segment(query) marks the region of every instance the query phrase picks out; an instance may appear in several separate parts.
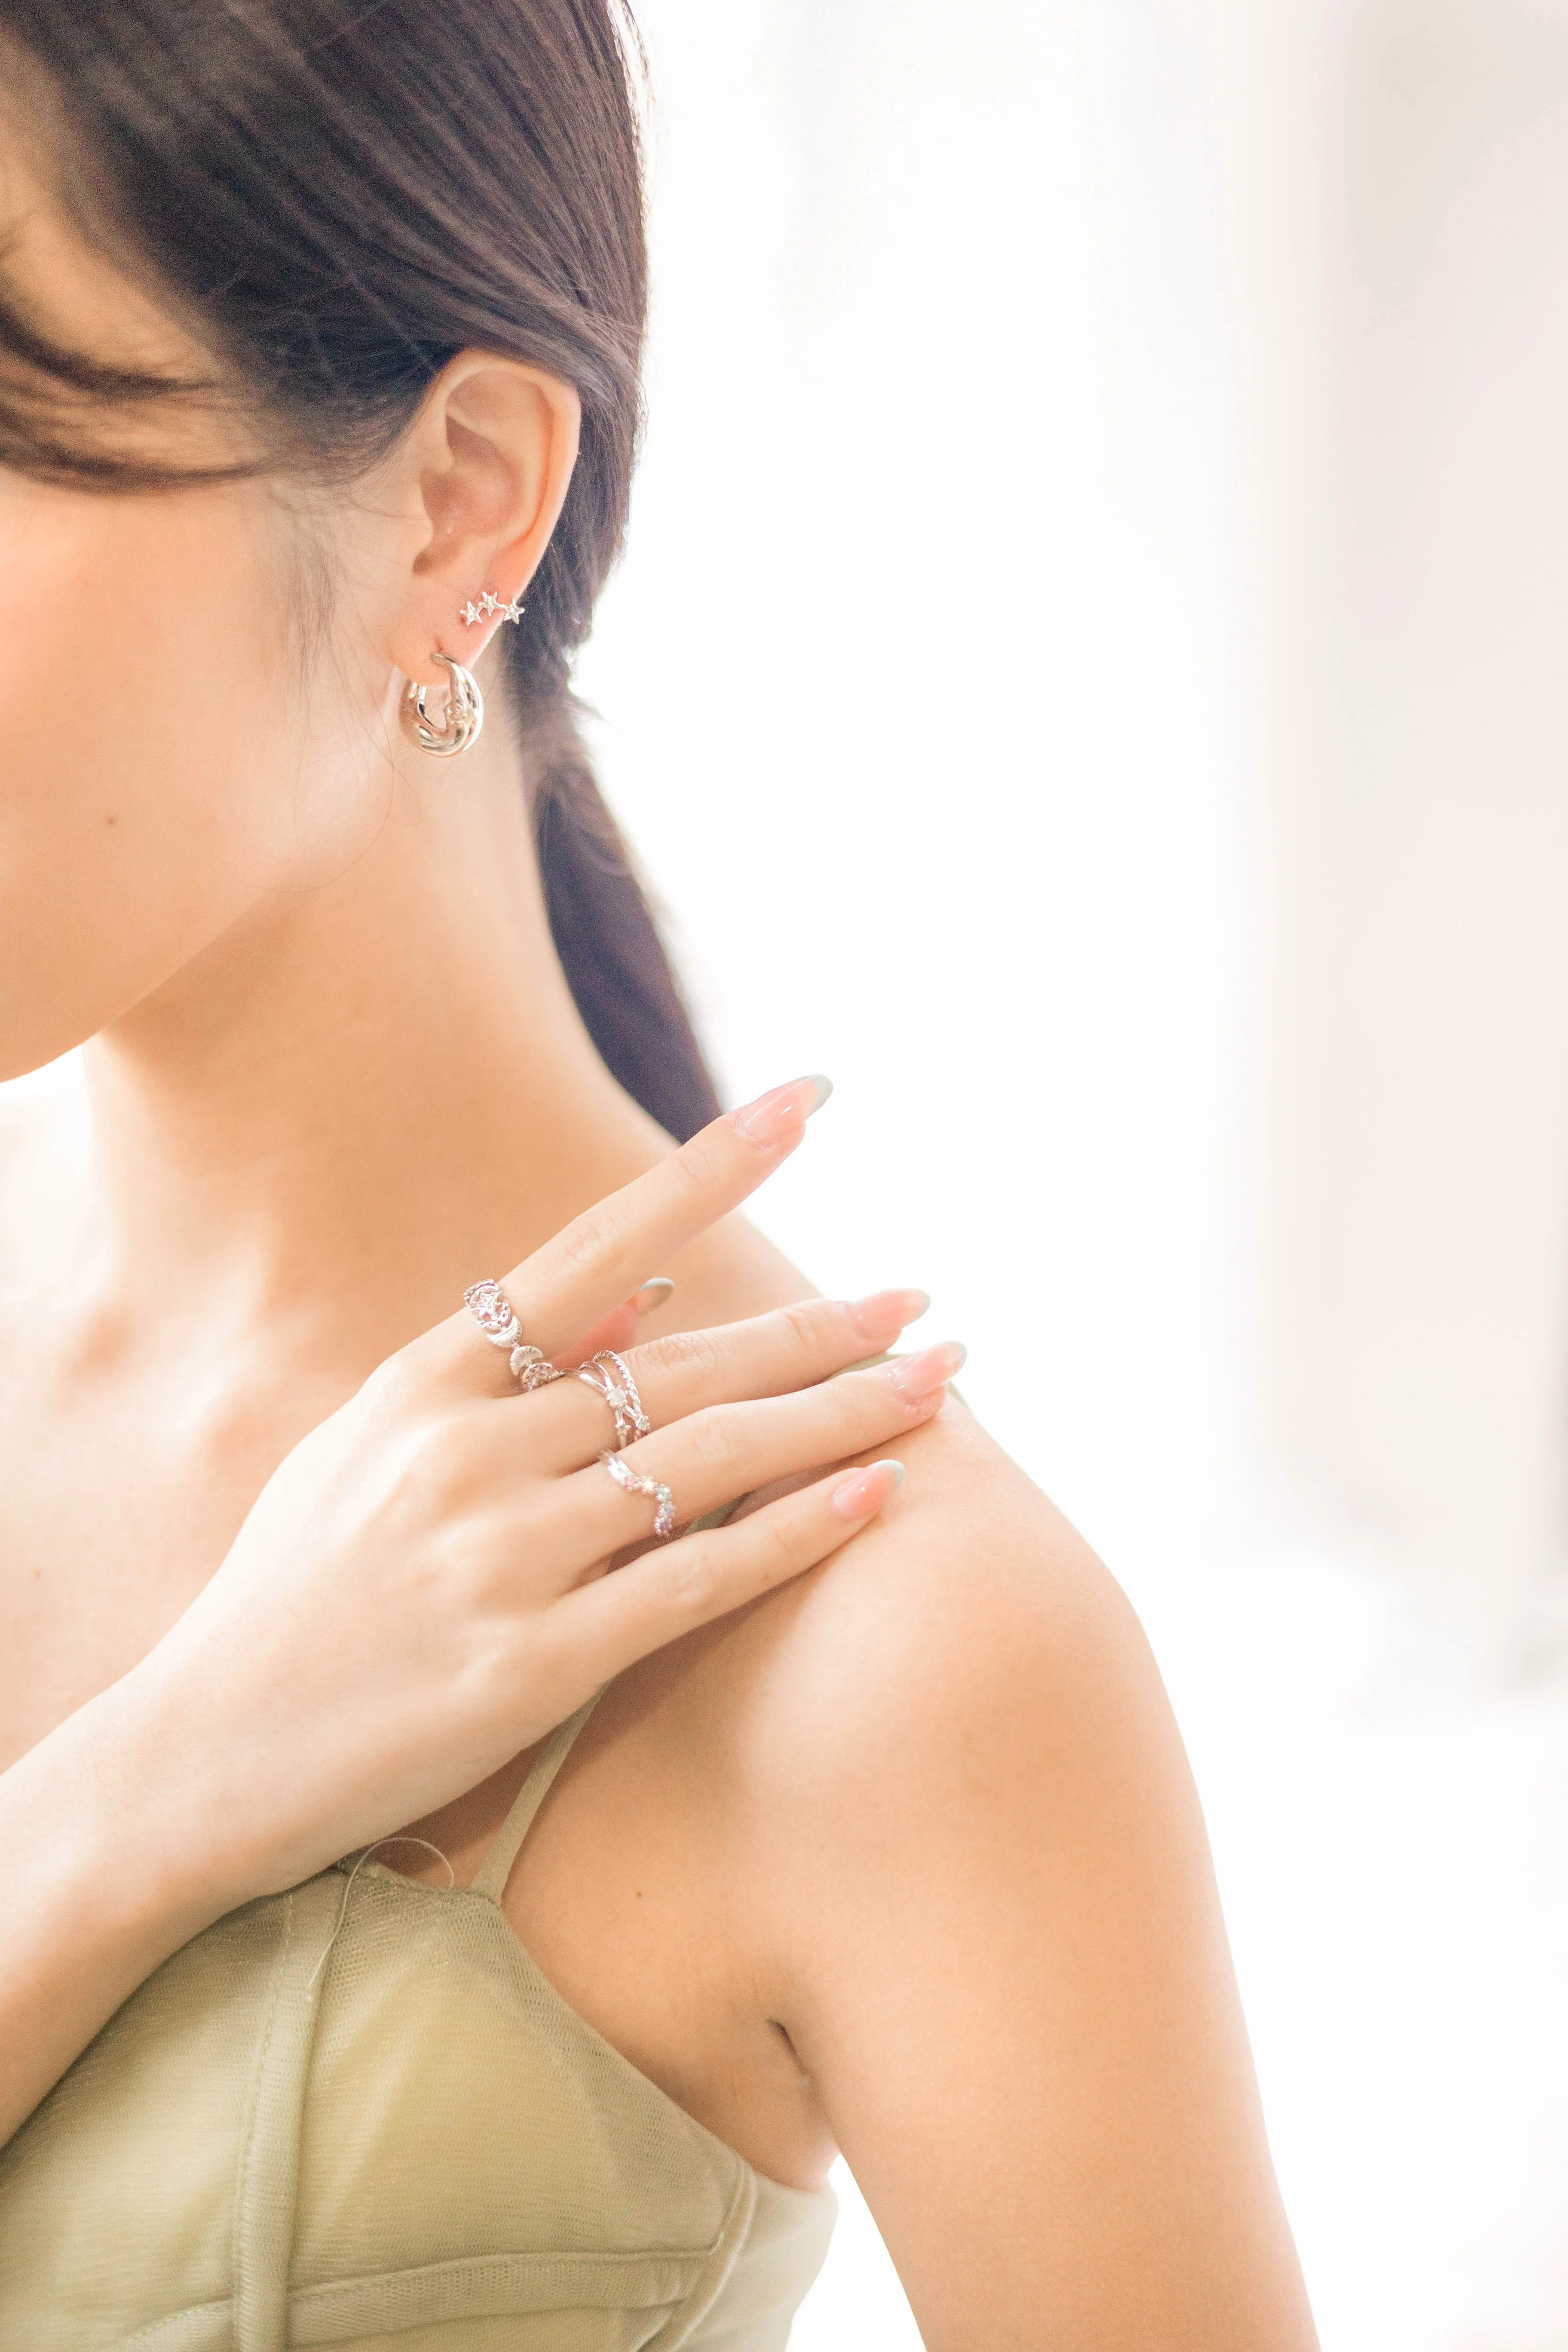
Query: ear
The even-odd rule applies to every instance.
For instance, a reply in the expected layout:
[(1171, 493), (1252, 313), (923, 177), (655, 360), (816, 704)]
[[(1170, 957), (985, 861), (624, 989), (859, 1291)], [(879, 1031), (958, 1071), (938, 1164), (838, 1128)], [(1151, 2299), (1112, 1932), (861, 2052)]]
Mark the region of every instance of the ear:
[(469, 667), (504, 622), (498, 612), (468, 624), (462, 611), (488, 593), (504, 604), (521, 598), (541, 561), (563, 506), (578, 449), (582, 407), (574, 387), (542, 370), (499, 355), (467, 351), (451, 360), (432, 383), (395, 461), (398, 510), (408, 518), (404, 571), (385, 614), (384, 652), (405, 677), (430, 687), (447, 683), (447, 674), (432, 657), (437, 648)]

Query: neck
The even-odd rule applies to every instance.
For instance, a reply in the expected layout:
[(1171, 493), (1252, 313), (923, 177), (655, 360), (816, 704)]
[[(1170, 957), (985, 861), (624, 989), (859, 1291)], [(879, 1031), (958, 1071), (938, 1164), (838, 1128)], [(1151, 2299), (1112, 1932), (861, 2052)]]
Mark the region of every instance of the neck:
[(520, 755), (498, 725), (454, 769), (406, 775), (372, 845), (335, 879), (265, 903), (88, 1047), (85, 1057), (93, 1139), (82, 1250), (98, 1307), (122, 1330), (289, 1331), (307, 1351), (342, 1346), (364, 1367), (454, 1307), (466, 1283), (514, 1264), (584, 1206), (654, 1161), (668, 1142), (607, 1075), (580, 1022), (552, 950), (527, 818)]

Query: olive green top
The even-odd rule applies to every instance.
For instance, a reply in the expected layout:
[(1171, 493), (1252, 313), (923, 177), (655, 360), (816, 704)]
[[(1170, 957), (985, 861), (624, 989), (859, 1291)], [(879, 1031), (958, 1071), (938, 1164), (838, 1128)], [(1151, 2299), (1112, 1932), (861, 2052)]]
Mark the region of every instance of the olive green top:
[(520, 1943), (500, 1904), (517, 1852), (593, 1701), (546, 1744), (471, 1888), (427, 1886), (362, 1854), (223, 1917), (175, 1953), (123, 2004), (0, 2155), (0, 2352), (267, 2352), (324, 2345), (373, 2352), (783, 2352), (795, 2307), (820, 2267), (837, 2209), (831, 2189), (800, 2192), (762, 2176), (633, 2066), (559, 1996)]

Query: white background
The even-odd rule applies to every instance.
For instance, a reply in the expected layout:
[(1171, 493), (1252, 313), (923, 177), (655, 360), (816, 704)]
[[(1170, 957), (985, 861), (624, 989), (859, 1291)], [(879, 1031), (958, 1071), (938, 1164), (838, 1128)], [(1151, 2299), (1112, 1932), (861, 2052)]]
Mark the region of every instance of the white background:
[[(763, 1218), (826, 1287), (916, 1280), (936, 1294), (930, 1329), (969, 1341), (966, 1395), (1113, 1565), (1153, 1636), (1203, 1788), (1279, 2168), (1328, 2352), (1561, 2352), (1568, 2344), (1568, 1913), (1562, 1864), (1568, 1723), (1559, 1637), (1562, 1306), (1568, 1292), (1568, 1003), (1561, 519), (1567, 520), (1568, 5), (1547, 0), (643, 0), (656, 94), (652, 419), (629, 552), (583, 669), (612, 794), (664, 904), (729, 1097), (815, 1067), (839, 1088)], [(792, 2340), (798, 2352), (918, 2341), (872, 2225), (845, 2180), (845, 2224)]]

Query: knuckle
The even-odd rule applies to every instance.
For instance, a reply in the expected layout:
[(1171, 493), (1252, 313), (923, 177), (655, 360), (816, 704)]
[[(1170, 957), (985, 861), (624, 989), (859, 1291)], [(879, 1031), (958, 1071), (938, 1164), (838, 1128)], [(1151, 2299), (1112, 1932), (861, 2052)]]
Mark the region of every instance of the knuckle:
[(447, 1518), (466, 1497), (471, 1478), (465, 1432), (460, 1423), (450, 1417), (419, 1420), (401, 1433), (393, 1457), (391, 1475), (392, 1499), (405, 1513), (420, 1517)]
[(632, 1351), (633, 1369), (650, 1367), (663, 1373), (672, 1374), (705, 1383), (715, 1378), (721, 1369), (721, 1347), (710, 1331), (700, 1329), (672, 1334)]
[(664, 1163), (670, 1188), (683, 1204), (707, 1201), (713, 1192), (719, 1170), (712, 1149), (711, 1139), (704, 1130)]
[[(457, 1612), (467, 1618), (481, 1610), (489, 1598), (492, 1571), (491, 1548), (480, 1528), (464, 1517), (445, 1518), (432, 1534), (426, 1549), (426, 1571), (433, 1601), (446, 1613)], [(484, 1644), (479, 1644), (480, 1654), (488, 1654)]]
[(743, 1442), (742, 1421), (731, 1407), (711, 1407), (692, 1417), (689, 1435), (700, 1468), (721, 1478), (735, 1471), (741, 1460)]
[(795, 1575), (809, 1556), (800, 1540), (799, 1531), (783, 1514), (758, 1526), (755, 1532), (755, 1553), (756, 1582), (760, 1590), (768, 1590)]
[(818, 1299), (793, 1302), (779, 1310), (780, 1328), (795, 1352), (814, 1364), (822, 1352), (828, 1303)]
[(718, 1564), (713, 1546), (700, 1538), (688, 1538), (675, 1549), (667, 1561), (669, 1595), (678, 1611), (700, 1617), (712, 1607), (718, 1593)]
[(575, 1218), (557, 1234), (553, 1246), (563, 1263), (574, 1269), (584, 1269), (615, 1254), (616, 1221), (604, 1204), (596, 1204)]
[(710, 1198), (733, 1177), (736, 1147), (741, 1140), (731, 1120), (722, 1117), (698, 1130), (666, 1164), (674, 1179), (690, 1195)]
[(363, 1409), (377, 1419), (389, 1417), (412, 1406), (422, 1385), (422, 1370), (416, 1343), (400, 1349), (379, 1363), (362, 1384), (357, 1393)]
[(449, 1515), (430, 1530), (420, 1549), (427, 1562), (432, 1591), (447, 1616), (465, 1625), (481, 1653), (487, 1644), (513, 1645), (531, 1638), (542, 1605), (559, 1586), (549, 1570), (542, 1577), (519, 1538), (516, 1514), (480, 1504)]
[(890, 1392), (885, 1397), (868, 1390), (863, 1381), (850, 1376), (826, 1383), (824, 1396), (831, 1433), (849, 1439), (851, 1451), (861, 1433), (880, 1416), (886, 1418), (886, 1410), (892, 1398)]
[(516, 1722), (519, 1700), (534, 1664), (538, 1646), (534, 1627), (484, 1603), (483, 1598), (467, 1607), (459, 1664), (454, 1674), (452, 1696), (470, 1723)]

